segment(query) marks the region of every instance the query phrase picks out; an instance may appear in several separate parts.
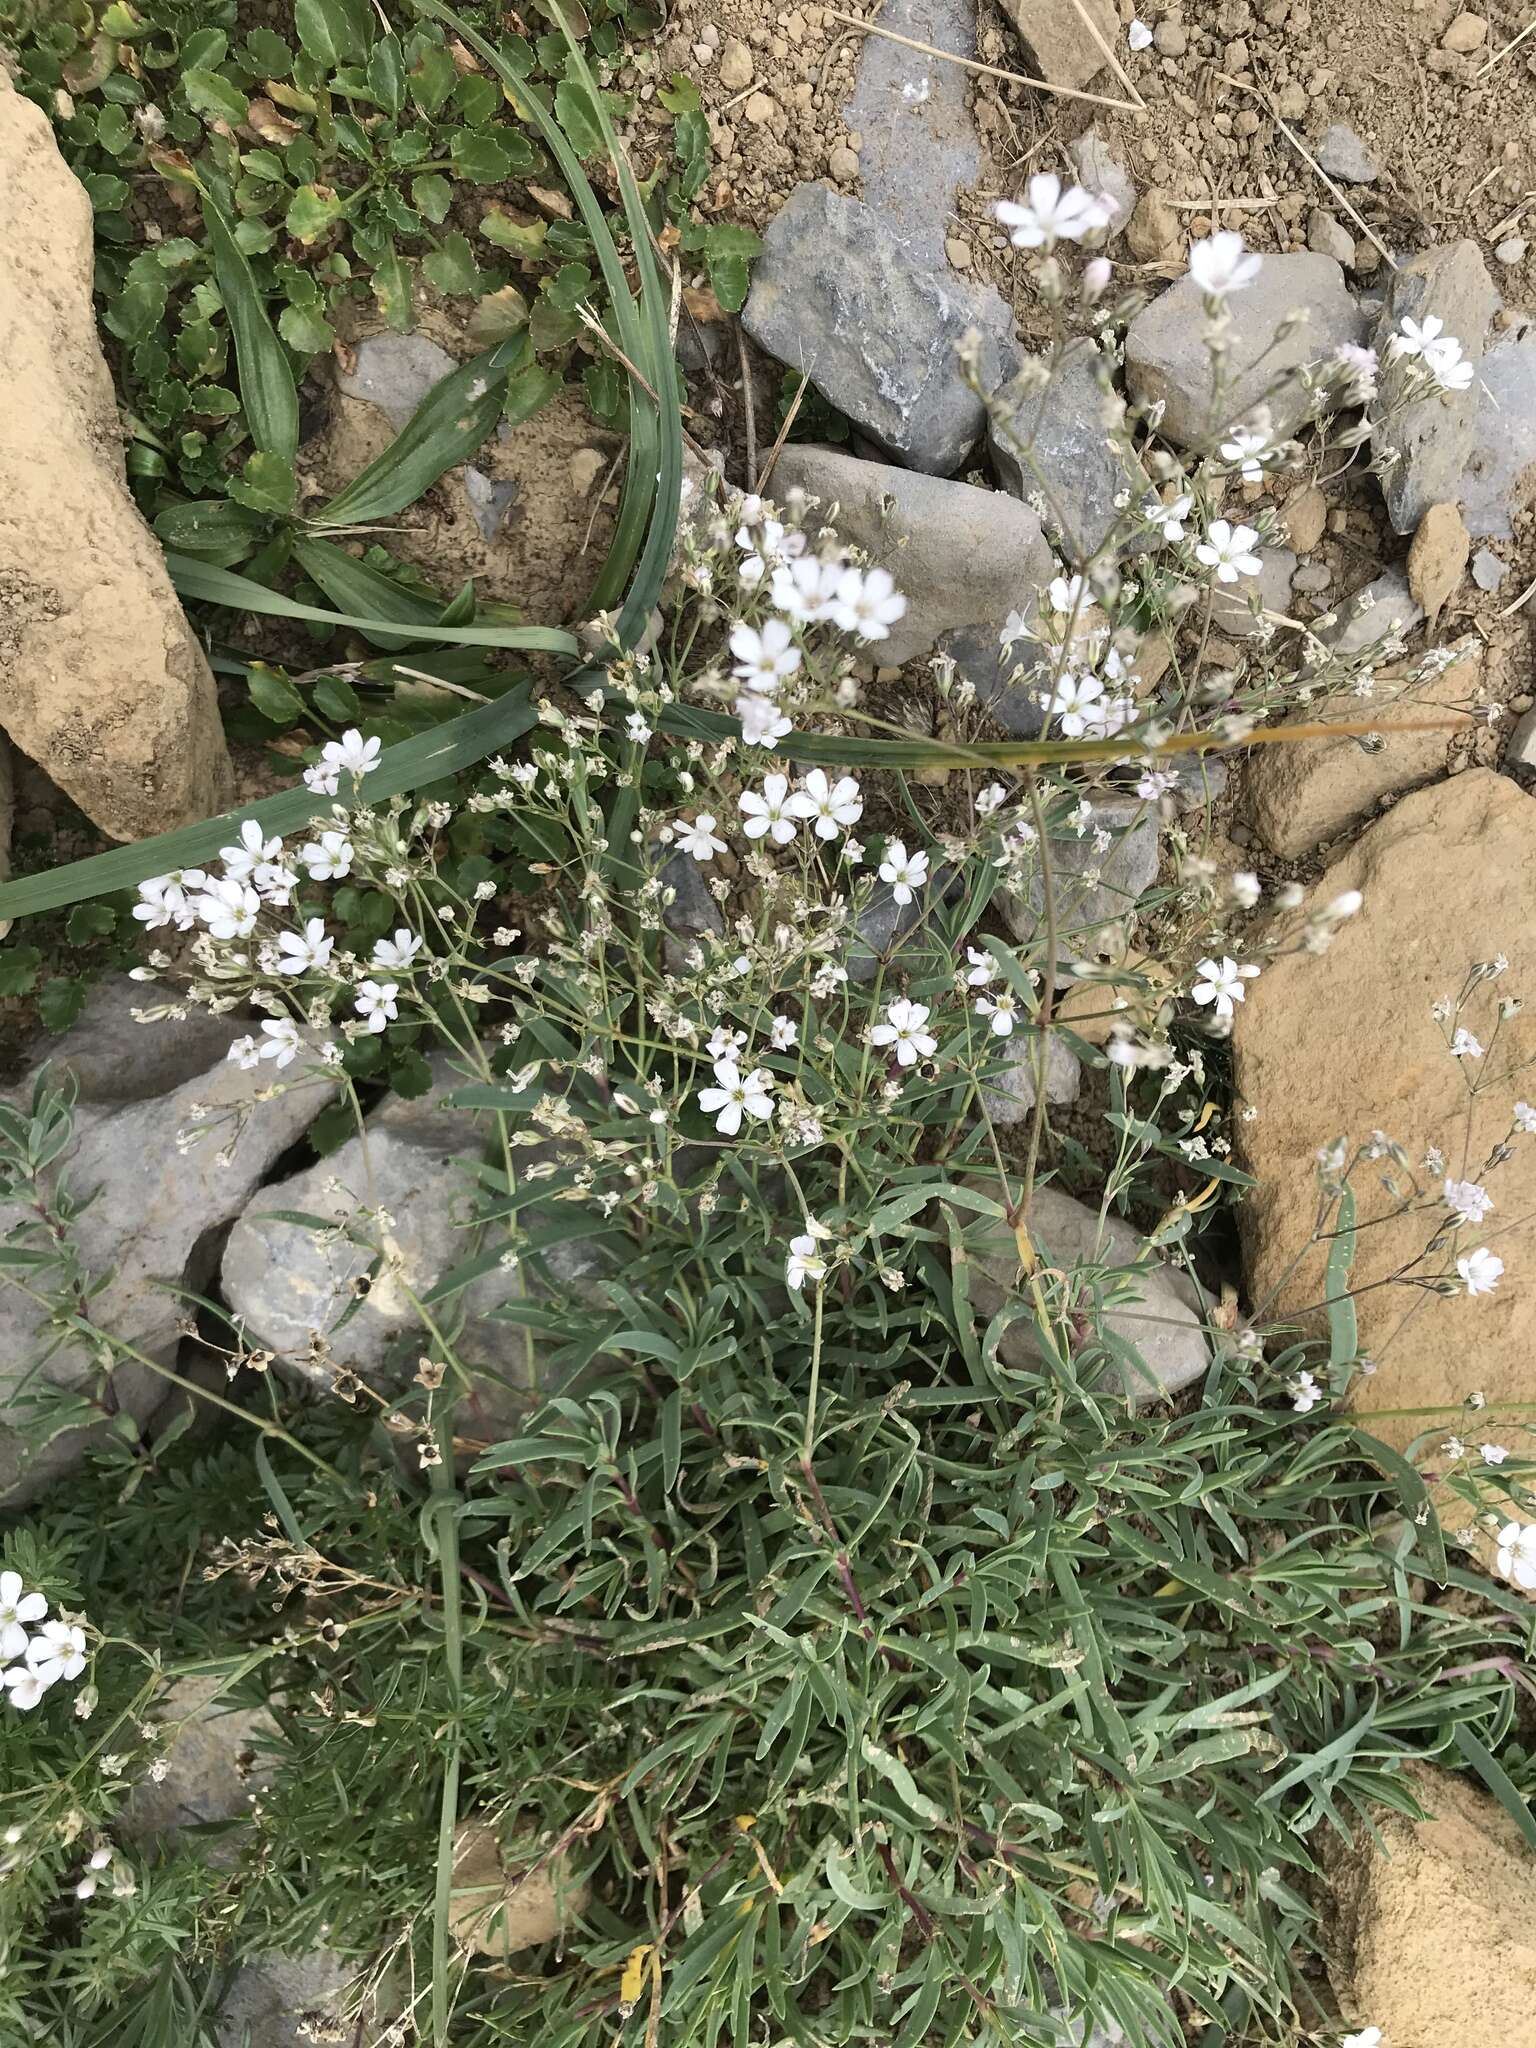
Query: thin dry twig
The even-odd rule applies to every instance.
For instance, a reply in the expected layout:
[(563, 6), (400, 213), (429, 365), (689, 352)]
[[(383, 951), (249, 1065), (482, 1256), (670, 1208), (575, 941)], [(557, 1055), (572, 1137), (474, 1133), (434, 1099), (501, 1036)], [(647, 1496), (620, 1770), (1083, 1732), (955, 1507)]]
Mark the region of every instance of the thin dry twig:
[(1135, 102), (1138, 108), (1145, 112), (1146, 104), (1141, 94), (1116, 53), (1102, 33), (1083, 0), (1072, 0), (1073, 5), (1083, 25)]
[(876, 35), (901, 45), (980, 74), (1027, 86), (1052, 95), (1126, 112), (1144, 112), (1145, 104), (1107, 97), (1057, 85), (1025, 74), (959, 56), (928, 43), (901, 34), (831, 8), (823, 8), (827, 16), (864, 33)]
[(1518, 597), (1496, 615), (1500, 618), (1508, 617), (1523, 606), (1536, 592), (1536, 580), (1533, 580), (1521, 593)]
[(1530, 22), (1505, 45), (1486, 61), (1482, 67), (1474, 74), (1474, 82), (1481, 79), (1506, 57), (1536, 29), (1536, 17)]
[(1225, 209), (1258, 210), (1273, 208), (1280, 203), (1277, 197), (1268, 198), (1196, 199), (1175, 199), (1167, 202), (1173, 210), (1208, 211), (1213, 212)]
[(1278, 128), (1364, 235), (1378, 250), (1392, 270), (1399, 267), (1389, 249), (1340, 189), (1321, 167), (1315, 158), (1280, 114), (1268, 92), (1257, 86), (1247, 86), (1228, 74), (1215, 73), (1220, 81), (1259, 100), (1263, 104)]
[(809, 378), (802, 372), (801, 382), (796, 392), (762, 471), (753, 484), (754, 491), (758, 493), (765, 491), (771, 478), (778, 459), (796, 419), (810, 382)]
[(397, 662), (392, 665), (394, 673), (430, 686), (434, 688), (478, 704), (484, 704), (492, 701), (488, 697), (465, 686)]

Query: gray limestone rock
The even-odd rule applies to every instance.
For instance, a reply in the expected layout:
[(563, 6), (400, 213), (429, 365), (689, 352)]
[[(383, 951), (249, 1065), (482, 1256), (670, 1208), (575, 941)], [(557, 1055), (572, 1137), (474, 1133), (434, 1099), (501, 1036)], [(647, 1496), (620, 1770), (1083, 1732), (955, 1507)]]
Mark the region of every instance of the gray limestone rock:
[(1352, 266), (1354, 251), (1354, 239), (1334, 214), (1321, 207), (1314, 207), (1309, 214), (1307, 229), (1307, 246), (1312, 251), (1332, 257), (1346, 268)]
[(1356, 656), (1393, 631), (1405, 636), (1425, 618), (1422, 609), (1413, 597), (1400, 570), (1387, 570), (1336, 607), (1334, 625), (1316, 628), (1316, 635), (1335, 657)]
[(882, 664), (899, 665), (933, 652), (960, 629), (974, 628), (995, 647), (998, 632), (1011, 610), (1029, 610), (1056, 570), (1035, 512), (1014, 497), (809, 445), (789, 445), (782, 452), (774, 477), (777, 492), (799, 487), (818, 500), (828, 521), (835, 503), (837, 531), (886, 567), (907, 599), (908, 611), (874, 652)]
[(1327, 130), (1316, 147), (1316, 160), (1328, 175), (1342, 183), (1357, 184), (1374, 184), (1380, 176), (1380, 169), (1375, 159), (1356, 133), (1345, 124), (1333, 123)]
[(1468, 532), (1480, 537), (1510, 538), (1515, 516), (1536, 494), (1536, 328), (1502, 338), (1484, 355), (1479, 374), (1478, 404), (1469, 451), (1459, 484), (1450, 494), (1459, 498)]
[[(1480, 399), (1478, 381), (1488, 330), (1500, 300), (1476, 244), (1466, 239), (1421, 251), (1404, 262), (1392, 276), (1386, 305), (1375, 329), (1374, 344), (1385, 366), (1388, 340), (1405, 315), (1420, 321), (1432, 314), (1443, 320), (1445, 334), (1456, 336), (1475, 373), (1470, 389), (1453, 393), (1433, 392), (1378, 423), (1372, 440), (1378, 458), (1393, 450), (1397, 457), (1379, 478), (1390, 519), (1398, 533), (1413, 533), (1430, 507), (1456, 498), (1475, 443)], [(1396, 375), (1388, 366), (1383, 374), (1376, 412), (1392, 401)]]
[(1487, 592), (1496, 592), (1508, 574), (1508, 564), (1488, 549), (1480, 549), (1474, 553), (1471, 563), (1471, 575), (1478, 588)]
[[(324, 1388), (339, 1368), (373, 1380), (397, 1367), (400, 1385), (408, 1380), (426, 1338), (416, 1305), (447, 1273), (485, 1249), (469, 1222), (473, 1202), (467, 1165), (484, 1134), (473, 1113), (447, 1107), (443, 1099), (454, 1078), (440, 1065), (435, 1090), (414, 1102), (392, 1097), (368, 1118), (366, 1147), (361, 1136), (261, 1194), (231, 1230), (220, 1273), (224, 1296), (251, 1344), (274, 1352), (285, 1369)], [(524, 1411), (531, 1396), (546, 1390), (532, 1333), (494, 1315), (499, 1306), (545, 1290), (535, 1266), (545, 1264), (556, 1291), (590, 1282), (605, 1263), (587, 1240), (558, 1241), (509, 1271), (496, 1264), (436, 1306), (455, 1338), (457, 1356), (476, 1373), (476, 1391), (461, 1410), (471, 1433), (484, 1433)], [(299, 1212), (334, 1224), (328, 1233), (279, 1218), (277, 1211)], [(513, 1154), (516, 1169), (525, 1176), (542, 1155), (527, 1147)]]
[[(57, 1075), (66, 1072), (74, 1078), (79, 1103), (102, 1106), (121, 1105), (168, 1093), (223, 1059), (232, 1039), (250, 1027), (196, 1009), (180, 1019), (164, 1017), (143, 1024), (134, 1020), (134, 1010), (150, 1011), (163, 1006), (158, 990), (119, 974), (105, 977), (91, 986), (79, 1016), (63, 1034), (43, 1040), (38, 1047), (38, 1065), (46, 1060)], [(1, 1099), (23, 1106), (32, 1092), (32, 1076), (0, 1093)]]
[[(1329, 355), (1339, 344), (1363, 342), (1366, 322), (1346, 288), (1339, 264), (1330, 257), (1311, 252), (1265, 256), (1254, 284), (1231, 294), (1227, 391), (1219, 418), (1212, 418), (1214, 392), (1200, 289), (1187, 275), (1138, 313), (1127, 330), (1125, 348), (1127, 385), (1132, 396), (1142, 405), (1164, 404), (1160, 433), (1176, 446), (1193, 447), (1219, 438), (1264, 401), (1277, 434), (1291, 432), (1306, 414), (1307, 396), (1297, 379), (1288, 378), (1277, 393), (1269, 389), (1282, 374)], [(1287, 315), (1304, 308), (1309, 316), (1277, 343), (1275, 337)]]
[(357, 344), (351, 368), (337, 370), (337, 387), (344, 396), (367, 401), (383, 412), (398, 433), (435, 385), (459, 366), (455, 358), (443, 347), (420, 334), (384, 333), (367, 337)]
[[(1106, 0), (1084, 0), (1083, 10), (1059, 0), (1002, 0), (1003, 12), (1013, 24), (1045, 82), (1080, 90), (1106, 65), (1105, 46), (1114, 49), (1122, 31), (1116, 13)], [(1090, 15), (1097, 37), (1090, 30), (1082, 15)]]
[[(1016, 1050), (1010, 1066), (981, 1086), (981, 1101), (994, 1126), (1021, 1124), (1031, 1116), (1035, 1107), (1039, 1048), (1038, 1034), (1030, 1033), (1007, 1043)], [(1052, 1033), (1046, 1045), (1045, 1097), (1048, 1104), (1061, 1105), (1076, 1101), (1081, 1087), (1081, 1064), (1077, 1056), (1059, 1035)]]
[(1519, 720), (1512, 731), (1506, 748), (1505, 765), (1536, 771), (1536, 709), (1525, 713)]
[[(146, 1776), (134, 1787), (117, 1823), (128, 1840), (140, 1842), (189, 1828), (246, 1819), (251, 1796), (271, 1780), (270, 1752), (277, 1728), (270, 1711), (230, 1705), (223, 1682), (218, 1677), (190, 1676), (178, 1680), (155, 1708), (155, 1719), (173, 1730), (164, 1759), (166, 1773), (157, 1779)], [(201, 1844), (207, 1861), (215, 1867), (230, 1867), (238, 1858), (240, 1847), (237, 1830), (209, 1835)]]
[(814, 184), (801, 184), (768, 229), (742, 321), (754, 341), (781, 362), (805, 373), (826, 399), (904, 466), (942, 476), (953, 472), (982, 435), (985, 408), (966, 383), (956, 351), (972, 329), (981, 336), (978, 369), (984, 388), (993, 384), (1011, 333), (1011, 315), (996, 291), (942, 271), (915, 267), (899, 237), (870, 207)]
[[(70, 1143), (57, 1164), (77, 1199), (96, 1193), (73, 1226), (73, 1240), (88, 1273), (107, 1280), (92, 1302), (92, 1317), (116, 1338), (164, 1365), (175, 1363), (187, 1309), (177, 1290), (202, 1291), (213, 1276), (220, 1230), (242, 1212), (281, 1154), (299, 1139), (331, 1093), (332, 1081), (296, 1064), (283, 1074), (245, 1072), (221, 1055), (242, 1024), (189, 1024), (186, 1055), (159, 1026), (139, 1026), (129, 1010), (153, 993), (127, 982), (114, 992), (122, 1046), (121, 1074), (108, 1074), (112, 1011), (105, 991), (86, 1018), (82, 1044), (87, 1082), (107, 1099), (77, 1103)], [(40, 1452), (29, 1450), (19, 1430), (34, 1393), (46, 1386), (89, 1397), (99, 1377), (83, 1346), (71, 1341), (50, 1352), (42, 1313), (19, 1290), (4, 1288), (0, 1298), (0, 1496), (23, 1499), (78, 1459), (89, 1420), (88, 1411)], [(159, 1373), (130, 1359), (117, 1366), (110, 1385), (118, 1410), (142, 1426), (152, 1418), (170, 1389)], [(0, 1238), (26, 1221), (24, 1210), (0, 1204)], [(195, 1126), (208, 1134), (182, 1148), (177, 1137)], [(149, 1035), (142, 1055), (131, 1036), (142, 1028)], [(146, 1089), (120, 1101), (116, 1090)]]
[(1122, 455), (1109, 445), (1106, 414), (1122, 410), (1105, 361), (1089, 348), (1074, 347), (1041, 391), (1037, 372), (1025, 368), (997, 392), (987, 426), (988, 446), (995, 472), (1007, 490), (1024, 499), (1043, 498), (1047, 528), (1059, 532), (1061, 551), (1070, 564), (1083, 565), (1097, 553), (1119, 521), (1127, 542), (1137, 537), (1134, 518), (1116, 508), (1116, 499), (1129, 495), (1133, 506), (1151, 486), (1135, 455)]
[[(1105, 1353), (1100, 1364), (1104, 1383), (1118, 1385), (1134, 1406), (1175, 1393), (1201, 1376), (1210, 1363), (1196, 1289), (1182, 1273), (1164, 1264), (1131, 1226), (1115, 1216), (1105, 1216), (1049, 1186), (1033, 1193), (1028, 1218), (1029, 1235), (1044, 1264), (1070, 1272), (1079, 1267), (1106, 1268), (1102, 1280), (1083, 1283), (1080, 1298), (1086, 1310), (1095, 1301), (1104, 1304)], [(1020, 1289), (1019, 1253), (1013, 1230), (1002, 1219), (971, 1218), (965, 1211), (971, 1259), (970, 1294), (978, 1319), (993, 1317), (1011, 1301), (1028, 1302)], [(1007, 1364), (1022, 1369), (1038, 1364), (1041, 1355), (1029, 1312), (1008, 1325), (999, 1342), (999, 1356)], [(997, 1185), (978, 1180), (970, 1184), (995, 1197)]]
[(1267, 547), (1259, 549), (1261, 568), (1257, 577), (1241, 577), (1236, 583), (1215, 585), (1212, 606), (1212, 623), (1217, 632), (1234, 639), (1247, 638), (1259, 630), (1260, 620), (1253, 607), (1256, 601), (1260, 611), (1282, 613), (1287, 612), (1292, 577), (1298, 567), (1298, 556), (1289, 548)]
[(1117, 234), (1126, 226), (1136, 206), (1138, 193), (1123, 156), (1112, 139), (1104, 136), (1096, 126), (1088, 129), (1068, 146), (1067, 153), (1077, 181), (1084, 189), (1107, 200), (1111, 207), (1110, 234)]
[[(960, 66), (877, 35), (863, 38), (854, 92), (843, 110), (845, 124), (864, 138), (858, 161), (865, 202), (900, 239), (913, 261), (937, 269), (945, 263), (944, 243), (957, 192), (975, 183), (980, 163), (979, 141), (970, 111), (967, 74)], [(976, 58), (975, 0), (885, 0), (880, 26), (958, 57)]]
[(718, 936), (726, 929), (723, 908), (709, 892), (707, 870), (687, 853), (675, 850), (661, 863), (656, 876), (671, 900), (665, 903), (661, 915), (666, 934), (663, 941), (665, 963), (670, 973), (685, 972), (695, 941)]
[[(1094, 802), (1091, 819), (1081, 836), (1071, 829), (1052, 834), (1049, 844), (1059, 943), (1062, 958), (1112, 953), (1140, 898), (1155, 882), (1159, 857), (1159, 832), (1156, 812), (1132, 797)], [(1025, 944), (1039, 938), (1044, 912), (1044, 887), (1037, 862), (1023, 889), (1001, 889), (996, 901), (1016, 938)], [(1097, 845), (1098, 832), (1112, 836), (1107, 849)]]
[(322, 2041), (349, 2042), (363, 2038), (362, 2028), (351, 2018), (357, 2007), (372, 2008), (372, 1999), (356, 1990), (359, 1968), (331, 1951), (318, 1950), (296, 1956), (276, 1954), (252, 1958), (239, 1965), (218, 2007), (215, 2022), (220, 2048), (310, 2048)]

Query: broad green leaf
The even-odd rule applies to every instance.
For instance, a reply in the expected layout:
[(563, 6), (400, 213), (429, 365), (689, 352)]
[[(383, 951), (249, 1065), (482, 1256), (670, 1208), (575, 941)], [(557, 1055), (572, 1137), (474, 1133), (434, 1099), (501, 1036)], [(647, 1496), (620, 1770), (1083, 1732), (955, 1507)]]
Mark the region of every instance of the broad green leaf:
[(525, 224), (515, 221), (503, 211), (492, 209), (481, 218), (480, 232), (496, 246), (507, 250), (526, 262), (535, 262), (541, 257), (549, 226), (544, 220), (535, 220)]
[(232, 229), (215, 201), (204, 193), (202, 211), (213, 249), (215, 273), (234, 341), (242, 402), (257, 450), (293, 462), (298, 446), (298, 401), (293, 377), (284, 348), (275, 333), (246, 258), (236, 245)]
[(363, 57), (367, 52), (370, 15), (366, 0), (294, 0), (294, 24), (303, 48), (328, 67)]
[(534, 415), (563, 389), (563, 379), (558, 371), (546, 365), (534, 363), (513, 375), (508, 381), (504, 414), (505, 421), (511, 428), (521, 424)]
[(276, 726), (286, 727), (298, 722), (305, 716), (305, 706), (302, 699), (285, 676), (264, 664), (252, 663), (247, 677), (250, 700), (260, 714)]
[(497, 185), (512, 176), (517, 166), (517, 151), (505, 140), (503, 131), (489, 132), (461, 128), (454, 133), (450, 146), (450, 159), (456, 176), (465, 181)]
[(438, 173), (427, 173), (414, 178), (410, 186), (412, 205), (433, 225), (440, 225), (446, 217), (452, 201), (452, 188), (447, 178)]
[(422, 270), (429, 282), (447, 296), (475, 294), (480, 289), (480, 276), (469, 241), (463, 234), (455, 231), (444, 237), (442, 242), (422, 260)]
[(228, 568), (248, 556), (268, 529), (263, 515), (226, 499), (182, 503), (165, 509), (154, 520), (154, 532), (166, 548), (197, 555), (200, 559)]
[(453, 90), (458, 74), (452, 58), (445, 47), (439, 44), (424, 45), (416, 64), (408, 75), (411, 96), (424, 114), (433, 115), (439, 112)]
[(35, 986), (37, 973), (42, 961), (42, 954), (38, 948), (30, 945), (17, 945), (0, 948), (0, 996), (17, 996), (26, 994)]
[(672, 74), (670, 85), (657, 89), (656, 100), (665, 110), (674, 116), (701, 109), (702, 101), (697, 85), (682, 72)]
[(529, 315), (527, 301), (515, 285), (507, 284), (496, 291), (481, 297), (477, 302), (466, 329), (467, 337), (481, 348), (490, 347), (510, 339), (528, 325)]
[(506, 372), (498, 364), (499, 349), (490, 348), (438, 382), (388, 448), (316, 516), (316, 523), (341, 525), (376, 522), (397, 513), (420, 498), (447, 470), (465, 462), (493, 431), (500, 415), (506, 388)]
[(335, 339), (335, 334), (328, 321), (313, 307), (290, 304), (279, 315), (278, 330), (282, 339), (298, 354), (317, 354), (330, 351)]
[(572, 146), (580, 157), (586, 158), (597, 154), (602, 146), (602, 135), (591, 99), (584, 86), (568, 79), (558, 85), (555, 92), (555, 111)]
[(215, 71), (186, 70), (181, 75), (181, 88), (189, 106), (203, 118), (221, 120), (232, 125), (246, 121), (250, 106), (245, 94), (230, 81)]
[(83, 1010), (89, 990), (89, 982), (83, 976), (54, 976), (45, 982), (37, 997), (38, 1016), (45, 1029), (51, 1032), (62, 1032), (74, 1023)]
[(409, 332), (414, 322), (410, 268), (391, 243), (381, 260), (374, 266), (370, 286), (381, 315), (394, 332)]
[(392, 115), (398, 115), (404, 102), (405, 90), (405, 72), (402, 48), (398, 36), (392, 33), (379, 38), (369, 53), (367, 68), (369, 83), (379, 104)]
[(292, 464), (273, 454), (258, 451), (247, 459), (240, 477), (231, 481), (230, 494), (239, 504), (257, 513), (280, 517), (291, 513), (296, 495), (296, 481)]
[(306, 183), (297, 188), (287, 208), (285, 223), (288, 233), (307, 246), (329, 230), (345, 211), (345, 197), (330, 186)]

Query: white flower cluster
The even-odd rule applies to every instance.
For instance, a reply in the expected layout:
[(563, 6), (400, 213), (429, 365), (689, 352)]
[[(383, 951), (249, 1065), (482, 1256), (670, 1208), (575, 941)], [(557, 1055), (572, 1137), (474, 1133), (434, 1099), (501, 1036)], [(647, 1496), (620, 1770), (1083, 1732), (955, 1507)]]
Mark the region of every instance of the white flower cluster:
[(1064, 188), (1059, 177), (1050, 172), (1029, 177), (1024, 201), (999, 201), (994, 208), (995, 218), (1008, 229), (1012, 246), (1022, 249), (1051, 249), (1059, 239), (1080, 243), (1113, 224), (1114, 212), (1110, 202), (1075, 185)]
[(86, 1639), (82, 1627), (59, 1618), (47, 1621), (48, 1601), (41, 1592), (26, 1590), (21, 1575), (14, 1570), (0, 1571), (0, 1657), (5, 1664), (0, 1681), (12, 1706), (24, 1712), (36, 1708), (53, 1684), (76, 1680), (87, 1664)]
[(891, 627), (905, 615), (907, 604), (886, 569), (857, 567), (841, 552), (811, 554), (805, 534), (773, 517), (761, 497), (751, 494), (737, 505), (737, 580), (748, 590), (767, 584), (770, 613), (758, 627), (739, 619), (728, 634), (736, 678), (744, 687), (734, 706), (747, 744), (770, 746), (787, 735), (792, 725), (775, 701), (784, 683), (801, 669), (804, 656), (798, 636), (809, 626), (829, 625), (869, 645), (889, 637)]

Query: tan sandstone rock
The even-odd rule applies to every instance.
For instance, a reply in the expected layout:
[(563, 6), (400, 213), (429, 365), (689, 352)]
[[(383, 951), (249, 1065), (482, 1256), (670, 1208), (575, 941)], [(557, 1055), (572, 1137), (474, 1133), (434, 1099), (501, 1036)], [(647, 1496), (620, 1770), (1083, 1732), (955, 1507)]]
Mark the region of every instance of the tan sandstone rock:
[(1416, 788), (1445, 772), (1448, 745), (1459, 721), (1451, 707), (1471, 699), (1477, 684), (1477, 662), (1470, 659), (1410, 696), (1393, 696), (1407, 686), (1383, 675), (1374, 701), (1345, 696), (1320, 709), (1306, 706), (1288, 722), (1295, 724), (1372, 724), (1383, 744), (1370, 750), (1355, 735), (1268, 745), (1253, 751), (1244, 772), (1249, 819), (1267, 847), (1284, 858), (1297, 858), (1327, 842), (1369, 814), (1382, 799)]
[(1419, 1823), (1392, 1813), (1374, 1813), (1380, 1845), (1363, 1829), (1350, 1851), (1334, 1850), (1327, 1859), (1332, 1901), (1330, 1970), (1346, 2023), (1376, 2026), (1392, 2048), (1536, 2048), (1536, 1858), (1514, 1823), (1489, 1795), (1470, 1779), (1427, 1767), (1415, 1767), (1409, 1782), (1430, 1819)]
[[(1322, 1297), (1323, 1250), (1307, 1249), (1318, 1204), (1315, 1152), (1341, 1135), (1362, 1143), (1378, 1128), (1401, 1143), (1415, 1164), (1438, 1145), (1452, 1177), (1480, 1177), (1483, 1162), (1509, 1129), (1512, 1101), (1533, 1094), (1528, 1070), (1490, 1089), (1469, 1115), (1462, 1063), (1450, 1057), (1430, 1006), (1460, 989), (1470, 963), (1508, 954), (1516, 965), (1464, 1019), (1486, 1046), (1492, 1034), (1492, 998), (1523, 993), (1518, 970), (1533, 971), (1529, 936), (1536, 931), (1536, 801), (1510, 779), (1479, 769), (1407, 796), (1328, 869), (1315, 892), (1319, 904), (1357, 887), (1365, 902), (1322, 956), (1291, 955), (1265, 968), (1239, 1014), (1233, 1042), (1236, 1092), (1257, 1115), (1240, 1124), (1245, 1165), (1259, 1180), (1239, 1210), (1253, 1300), (1275, 1316), (1309, 1307)], [(1463, 1250), (1485, 1243), (1505, 1260), (1510, 1278), (1490, 1297), (1442, 1297), (1389, 1280), (1427, 1245), (1436, 1217), (1425, 1211), (1359, 1231), (1354, 1269), (1361, 1353), (1378, 1361), (1376, 1374), (1355, 1382), (1355, 1405), (1372, 1410), (1443, 1407), (1446, 1427), (1474, 1389), (1496, 1404), (1536, 1398), (1536, 1290), (1523, 1283), (1536, 1252), (1536, 1139), (1517, 1139), (1509, 1161), (1483, 1176), (1496, 1208), (1477, 1231), (1462, 1232)], [(1502, 1024), (1494, 1056), (1498, 1074), (1536, 1058), (1535, 1006)], [(1377, 1416), (1370, 1430), (1400, 1447), (1436, 1422), (1432, 1416)], [(1377, 1182), (1387, 1162), (1356, 1180), (1362, 1225), (1394, 1207)]]
[(0, 435), (0, 725), (104, 831), (120, 839), (145, 836), (208, 816), (222, 808), (230, 776), (212, 674), (176, 599), (159, 549), (125, 487), (122, 438), (109, 374), (97, 342), (92, 303), (92, 218), (90, 200), (60, 158), (45, 115), (13, 90), (0, 69), (0, 353), (7, 381), (4, 431)]

